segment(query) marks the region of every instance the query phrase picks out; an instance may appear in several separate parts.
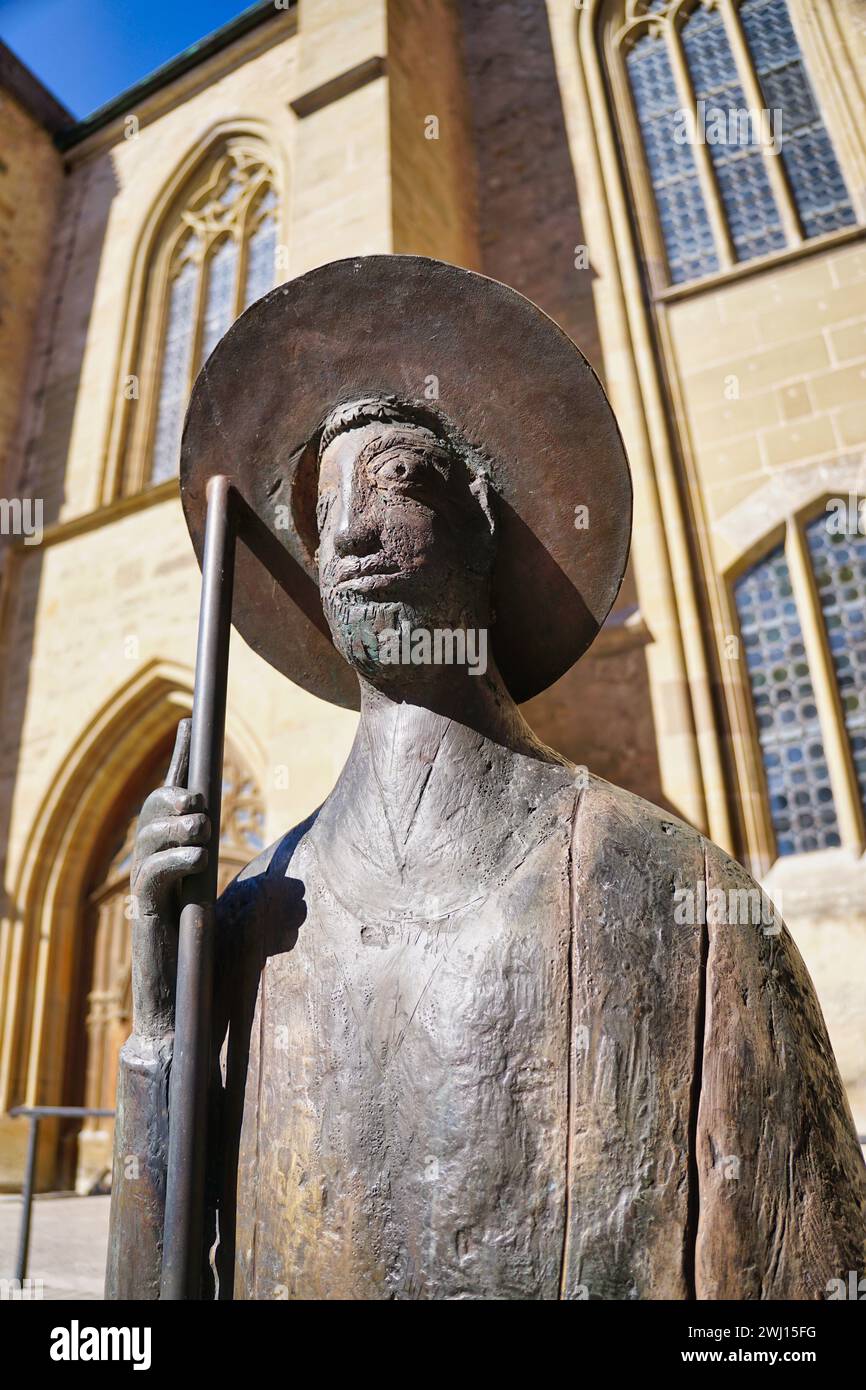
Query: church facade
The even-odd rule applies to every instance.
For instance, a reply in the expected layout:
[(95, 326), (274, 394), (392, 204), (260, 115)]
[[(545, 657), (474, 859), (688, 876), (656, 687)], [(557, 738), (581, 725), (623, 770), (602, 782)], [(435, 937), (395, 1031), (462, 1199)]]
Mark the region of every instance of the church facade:
[[(368, 253), (418, 253), (503, 279), (538, 303), (577, 341), (604, 381), (623, 431), (636, 487), (632, 563), (614, 612), (587, 657), (525, 710), (536, 732), (579, 764), (673, 811), (744, 862), (778, 904), (814, 978), (860, 1133), (866, 1131), (866, 306), (866, 37), (858, 0), (280, 0), (257, 6), (79, 124), (6, 51), (0, 54), (0, 425), (2, 554), (0, 699), (0, 1187), (20, 1185), (26, 1131), (7, 1111), (16, 1104), (112, 1106), (118, 1049), (129, 1029), (129, 844), (137, 808), (165, 770), (177, 720), (191, 707), (199, 576), (178, 501), (177, 458), (184, 408), (196, 371), (237, 314), (273, 285), (334, 259)], [(222, 880), (326, 797), (352, 741), (355, 719), (288, 684), (235, 638), (231, 662), (221, 861)], [(109, 1168), (109, 1126), (43, 1124), (39, 1183), (88, 1191)], [(729, 922), (730, 931), (766, 930), (763, 919)], [(448, 375), (448, 360), (430, 363), (431, 386)], [(593, 520), (573, 497), (576, 533)]]

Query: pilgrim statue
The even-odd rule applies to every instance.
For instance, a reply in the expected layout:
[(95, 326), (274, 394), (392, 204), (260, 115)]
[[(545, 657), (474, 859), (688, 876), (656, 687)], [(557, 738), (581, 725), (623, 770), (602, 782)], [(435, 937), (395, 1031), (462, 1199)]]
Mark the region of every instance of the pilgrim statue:
[[(631, 489), (623, 445), (602, 387), (576, 346), (532, 304), (498, 282), (423, 258), (375, 256), (327, 265), (277, 289), (239, 318), (202, 370), (186, 418), (180, 479), (185, 513), (199, 555), (208, 477), (225, 474), (261, 522), (284, 569), (277, 583), (252, 545), (238, 552), (233, 623), (253, 649), (315, 695), (361, 709), (350, 757), (324, 804), (243, 870), (217, 901), (213, 1075), (207, 1131), (208, 1221), (200, 1255), (209, 1297), (228, 1299), (822, 1299), (830, 1281), (866, 1267), (866, 1171), (816, 995), (791, 936), (741, 865), (677, 818), (573, 765), (537, 738), (518, 708), (579, 658), (609, 613), (623, 575), (631, 526)], [(133, 876), (133, 1030), (120, 1059), (108, 1297), (155, 1298), (159, 1290), (180, 884), (216, 852), (202, 799), (186, 791), (187, 728), (182, 725), (167, 784), (147, 797), (138, 827)]]

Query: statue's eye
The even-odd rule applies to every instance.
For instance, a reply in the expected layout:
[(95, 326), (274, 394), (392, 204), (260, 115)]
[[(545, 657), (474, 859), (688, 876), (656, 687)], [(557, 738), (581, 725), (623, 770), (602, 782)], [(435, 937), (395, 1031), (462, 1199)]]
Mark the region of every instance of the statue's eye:
[(372, 471), (373, 479), (378, 487), (412, 487), (424, 484), (429, 480), (431, 470), (428, 461), (422, 454), (401, 450), (383, 454), (377, 461)]

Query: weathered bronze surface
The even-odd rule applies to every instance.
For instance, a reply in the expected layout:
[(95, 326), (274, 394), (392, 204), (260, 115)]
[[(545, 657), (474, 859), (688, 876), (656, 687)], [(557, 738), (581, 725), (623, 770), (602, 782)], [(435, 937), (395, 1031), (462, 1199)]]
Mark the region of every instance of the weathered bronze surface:
[[(324, 268), (273, 294), (238, 321), (197, 384), (185, 434), (184, 504), (198, 545), (206, 476), (227, 472), (273, 538), (242, 563), (237, 626), (265, 656), (311, 689), (346, 702), (349, 676), (360, 690), (361, 720), (350, 758), (323, 807), (250, 864), (219, 900), (214, 1083), (208, 1157), (212, 1218), (201, 1259), (217, 1236), (213, 1286), (220, 1298), (822, 1298), (828, 1281), (864, 1267), (866, 1172), (814, 992), (793, 942), (741, 867), (679, 820), (571, 765), (533, 736), (513, 699), (542, 687), (587, 646), (616, 593), (625, 559), (631, 499), (620, 442), (599, 385), (556, 327), (502, 286), (415, 258), (373, 258)], [(120, 1072), (108, 1295), (154, 1298), (159, 1288), (177, 882), (200, 867), (210, 833), (200, 800), (186, 792), (182, 745), (171, 782), (147, 798), (137, 838), (134, 1023)], [(493, 632), (487, 668), (385, 659), (389, 632)], [(418, 383), (453, 362), (462, 384), (427, 402)], [(752, 903), (745, 921), (727, 922), (717, 903)], [(590, 530), (574, 531), (573, 507), (589, 503)]]

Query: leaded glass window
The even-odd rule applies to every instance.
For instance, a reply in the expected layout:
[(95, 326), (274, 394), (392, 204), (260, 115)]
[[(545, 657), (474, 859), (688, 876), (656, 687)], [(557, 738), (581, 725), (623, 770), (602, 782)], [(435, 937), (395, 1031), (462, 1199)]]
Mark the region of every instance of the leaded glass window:
[(174, 475), (177, 468), (177, 454), (186, 402), (189, 369), (192, 353), (192, 339), (191, 326), (194, 321), (198, 271), (194, 261), (186, 259), (171, 284), (163, 350), (162, 368), (152, 460), (151, 481), (154, 485)]
[(814, 96), (788, 10), (787, 0), (743, 0), (739, 13), (767, 109), (781, 111), (781, 152), (805, 235), (811, 237), (855, 222), (855, 216), (840, 168)]
[(715, 0), (712, 5), (665, 0), (619, 0), (624, 20), (615, 37), (622, 50), (637, 124), (644, 149), (670, 281), (674, 285), (783, 249), (788, 244), (853, 224), (856, 219), (843, 176), (813, 93), (786, 0)]
[(251, 222), (252, 229), (247, 242), (247, 263), (243, 307), (247, 307), (261, 297), (273, 286), (277, 238), (276, 213), (277, 200), (272, 188), (267, 188), (253, 208)]
[(765, 167), (755, 123), (747, 119), (740, 120), (740, 113), (747, 111), (747, 103), (720, 12), (700, 9), (691, 13), (682, 29), (682, 41), (697, 102), (706, 103), (702, 109), (718, 124), (706, 130), (736, 137), (707, 141), (719, 192), (737, 259), (743, 261), (785, 246), (784, 233)]
[(779, 547), (742, 577), (734, 588), (769, 798), (769, 809), (780, 856), (840, 846), (839, 828), (813, 686), (784, 547)]
[[(155, 485), (177, 474), (184, 413), (194, 377), (239, 313), (274, 286), (277, 243), (278, 200), (272, 171), (262, 153), (239, 140), (230, 142), (179, 206), (160, 243), (160, 253), (154, 257), (149, 294), (149, 325), (145, 341), (151, 342), (151, 356), (157, 365), (157, 389), (151, 398), (143, 389), (144, 415), (132, 438), (133, 448), (146, 455), (144, 467), (128, 470), (127, 487), (145, 481)], [(167, 266), (167, 282), (163, 292), (159, 286)], [(149, 407), (153, 418), (148, 428)]]
[(238, 244), (232, 236), (226, 236), (211, 249), (206, 261), (206, 288), (201, 340), (199, 351), (199, 366), (207, 359), (230, 325), (234, 316), (234, 287), (238, 254)]
[(666, 247), (671, 280), (674, 284), (718, 270), (718, 262), (692, 150), (688, 144), (678, 141), (675, 134), (677, 112), (681, 105), (664, 39), (647, 33), (638, 38), (627, 54), (627, 65), (659, 218)]
[(866, 538), (859, 534), (855, 523), (847, 535), (829, 527), (827, 515), (822, 514), (805, 529), (843, 714), (862, 802), (866, 807)]

